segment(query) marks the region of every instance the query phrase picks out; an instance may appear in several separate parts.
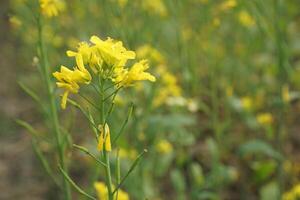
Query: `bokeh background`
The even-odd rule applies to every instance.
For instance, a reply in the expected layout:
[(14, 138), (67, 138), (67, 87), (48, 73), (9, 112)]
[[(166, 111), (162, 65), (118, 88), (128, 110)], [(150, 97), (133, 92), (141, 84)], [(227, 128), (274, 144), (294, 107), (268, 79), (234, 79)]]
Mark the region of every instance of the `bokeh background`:
[[(80, 41), (88, 41), (93, 34), (104, 39), (108, 37), (123, 41), (125, 48), (136, 51), (138, 59), (149, 58), (150, 70), (157, 78), (157, 82), (140, 84), (118, 95), (111, 125), (114, 133), (126, 115), (129, 106), (133, 101), (135, 110), (118, 145), (121, 149), (122, 170), (126, 171), (138, 153), (144, 149), (148, 149), (148, 153), (123, 187), (133, 199), (271, 199), (300, 199), (300, 161), (299, 153), (300, 137), (299, 133), (300, 107), (300, 5), (298, 0), (142, 0), (65, 0), (57, 16), (43, 19), (44, 34), (51, 71), (56, 71), (61, 64), (73, 66), (65, 52), (70, 49), (74, 50)], [(25, 200), (60, 199), (59, 191), (46, 174), (32, 148), (32, 135), (15, 120), (24, 120), (40, 133), (37, 145), (49, 160), (52, 168), (57, 172), (57, 158), (54, 154), (54, 146), (43, 109), (22, 90), (20, 84), (32, 89), (42, 100), (47, 102), (47, 96), (37, 66), (37, 27), (33, 17), (39, 9), (37, 0), (1, 0), (0, 5), (0, 59), (1, 73), (0, 96), (0, 200), (19, 199)], [(87, 122), (74, 107), (60, 112), (60, 120), (70, 134), (71, 142), (96, 149)], [(91, 182), (97, 170), (92, 160), (70, 147), (65, 151), (69, 161), (70, 174), (79, 185), (94, 193)], [(74, 199), (82, 199), (73, 191)], [(61, 93), (57, 90), (57, 104)], [(104, 180), (101, 172), (98, 180)], [(73, 97), (82, 103), (82, 99)]]

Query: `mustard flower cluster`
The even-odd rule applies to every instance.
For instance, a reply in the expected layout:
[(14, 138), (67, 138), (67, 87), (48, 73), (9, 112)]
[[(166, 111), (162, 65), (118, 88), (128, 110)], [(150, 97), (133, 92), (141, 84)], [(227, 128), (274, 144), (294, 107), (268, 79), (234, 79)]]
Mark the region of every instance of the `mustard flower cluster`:
[(61, 106), (64, 110), (69, 93), (78, 93), (81, 84), (90, 84), (92, 77), (91, 73), (101, 77), (103, 79), (112, 81), (116, 86), (116, 88), (133, 86), (136, 81), (150, 80), (149, 81), (153, 82), (157, 79), (148, 72), (145, 72), (149, 67), (147, 60), (141, 60), (134, 63), (132, 67), (127, 67), (126, 65), (128, 60), (134, 60), (136, 55), (134, 51), (130, 51), (126, 49), (121, 41), (117, 41), (110, 38), (103, 40), (96, 36), (92, 36), (89, 41), (92, 43), (82, 42), (78, 44), (77, 51), (67, 51), (67, 56), (75, 58), (76, 62), (76, 66), (71, 70), (64, 66), (61, 66), (60, 72), (52, 73), (57, 80), (57, 87), (64, 89)]

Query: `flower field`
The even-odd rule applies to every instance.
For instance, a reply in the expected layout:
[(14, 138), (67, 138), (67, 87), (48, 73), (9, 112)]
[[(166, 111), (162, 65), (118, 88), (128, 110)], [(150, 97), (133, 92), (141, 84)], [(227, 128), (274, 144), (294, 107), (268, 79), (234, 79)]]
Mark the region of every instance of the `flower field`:
[(0, 60), (3, 82), (0, 86), (1, 101), (0, 118), (0, 199), (45, 200), (209, 200), (296, 200), (300, 198), (300, 4), (298, 0), (49, 0), (11, 0), (0, 2), (0, 12), (2, 19), (0, 26)]

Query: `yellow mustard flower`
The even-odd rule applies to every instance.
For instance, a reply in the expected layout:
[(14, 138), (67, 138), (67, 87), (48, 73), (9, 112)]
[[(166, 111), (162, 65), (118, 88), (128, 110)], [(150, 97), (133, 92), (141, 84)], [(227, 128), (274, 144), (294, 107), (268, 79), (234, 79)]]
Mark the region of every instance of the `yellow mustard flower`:
[(98, 140), (98, 144), (97, 148), (99, 151), (103, 151), (104, 147), (105, 144), (105, 150), (107, 151), (111, 151), (111, 146), (110, 131), (109, 127), (106, 123), (105, 126), (99, 125), (100, 132)]
[(95, 74), (96, 73), (100, 70), (100, 68), (101, 64), (102, 66), (102, 58), (97, 54), (97, 50), (96, 47), (93, 47), (88, 44), (89, 43), (84, 42), (80, 42), (77, 47), (77, 52), (76, 52), (69, 50), (66, 52), (69, 57), (76, 57), (80, 55), (82, 56), (84, 64), (88, 64)]
[(129, 0), (117, 0), (118, 4), (121, 8), (123, 8), (127, 5), (128, 1)]
[(111, 69), (113, 67), (120, 67), (124, 66), (129, 59), (134, 59), (136, 55), (135, 56), (135, 52), (126, 50), (126, 49), (121, 41), (116, 41), (110, 38), (104, 41), (100, 39), (100, 38), (96, 36), (92, 36), (90, 40), (97, 48), (98, 53), (99, 53), (107, 67)]
[(142, 6), (146, 11), (150, 13), (154, 13), (161, 16), (162, 17), (167, 16), (167, 10), (165, 6), (163, 1), (161, 0), (145, 0), (143, 1), (142, 2)]
[(237, 3), (236, 0), (228, 0), (224, 1), (224, 2), (220, 4), (219, 10), (222, 11), (226, 11), (231, 9), (235, 7), (236, 7)]
[(164, 139), (160, 140), (159, 141), (156, 145), (156, 149), (159, 153), (163, 154), (167, 154), (171, 152), (172, 152), (173, 148), (172, 144), (166, 140)]
[(137, 156), (138, 154), (136, 150), (132, 148), (133, 149), (127, 149), (129, 150), (122, 148), (120, 148), (119, 153), (120, 158), (125, 159), (129, 159), (134, 160)]
[(89, 84), (91, 80), (91, 76), (89, 72), (85, 69), (81, 56), (78, 56), (76, 60), (77, 65), (78, 66), (73, 69), (75, 70), (71, 70), (64, 66), (61, 66), (60, 72), (54, 72), (53, 75), (58, 81), (56, 83), (59, 88), (61, 88), (65, 89), (65, 91), (62, 98), (61, 105), (62, 109), (66, 108), (67, 99), (70, 92), (73, 93), (78, 93), (80, 83), (85, 84)]
[[(94, 185), (95, 191), (96, 189), (98, 199), (101, 200), (108, 200), (108, 190), (106, 185), (102, 182), (95, 182)], [(128, 193), (127, 193), (124, 191), (120, 189), (118, 191), (118, 196), (117, 200), (128, 200), (130, 199)], [(116, 194), (115, 195), (116, 197)]]
[(149, 67), (147, 60), (141, 60), (133, 65), (129, 70), (127, 69), (120, 69), (116, 70), (116, 75), (117, 73), (116, 79), (115, 77), (114, 82), (118, 83), (122, 86), (126, 86), (124, 87), (130, 86), (136, 81), (148, 80), (152, 82), (156, 81), (156, 79), (154, 76), (147, 72), (145, 72)]
[(241, 105), (243, 109), (248, 111), (252, 109), (253, 107), (253, 101), (251, 97), (247, 96), (243, 97), (241, 99)]
[(262, 125), (269, 125), (273, 122), (273, 118), (272, 114), (268, 113), (261, 113), (257, 115), (256, 118), (258, 123)]
[(250, 27), (255, 25), (255, 20), (253, 18), (247, 11), (243, 10), (244, 11), (240, 11), (238, 15), (239, 22), (243, 25), (247, 27)]
[(288, 85), (284, 85), (282, 88), (282, 99), (284, 103), (289, 103), (291, 98), (289, 90), (289, 86)]
[(62, 0), (40, 0), (40, 5), (41, 11), (43, 15), (50, 18), (56, 16), (65, 9), (65, 2)]
[(136, 52), (137, 54), (137, 58), (142, 59), (148, 58), (151, 61), (155, 61), (153, 62), (158, 63), (162, 64), (165, 63), (165, 59), (159, 51), (151, 46), (152, 45), (144, 45), (140, 47), (139, 47)]
[(300, 198), (300, 184), (297, 184), (297, 185), (293, 187), (290, 191), (285, 192), (282, 197), (282, 200), (296, 200)]
[(167, 103), (168, 99), (176, 97), (181, 97), (182, 92), (177, 82), (177, 78), (171, 73), (168, 71), (167, 70), (165, 66), (159, 66), (158, 71), (157, 69), (157, 74), (160, 76), (161, 84), (158, 90), (158, 92), (154, 100), (154, 106), (158, 107), (159, 106), (165, 103)]

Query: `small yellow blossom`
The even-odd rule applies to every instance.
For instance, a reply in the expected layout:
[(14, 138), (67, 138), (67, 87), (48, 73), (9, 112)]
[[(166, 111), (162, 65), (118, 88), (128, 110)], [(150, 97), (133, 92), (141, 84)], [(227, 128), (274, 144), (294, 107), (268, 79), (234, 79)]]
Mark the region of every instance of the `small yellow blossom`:
[(228, 97), (232, 97), (233, 95), (233, 87), (231, 86), (227, 86), (225, 90), (226, 92), (226, 96)]
[(290, 191), (284, 193), (282, 197), (282, 200), (296, 200), (300, 198), (300, 184), (297, 184), (297, 185), (293, 187)]
[(156, 81), (156, 79), (154, 76), (147, 72), (145, 72), (149, 67), (147, 60), (141, 60), (141, 61), (134, 64), (129, 70), (127, 69), (118, 69), (121, 71), (116, 71), (117, 76), (116, 77), (113, 82), (120, 83), (121, 86), (126, 86), (124, 87), (130, 86), (136, 81), (148, 80), (152, 82)]
[(127, 159), (127, 158), (132, 160), (136, 159), (136, 158), (138, 154), (136, 150), (132, 148), (133, 149), (127, 149), (129, 150), (122, 148), (120, 148), (119, 153), (120, 158)]
[[(96, 189), (97, 196), (99, 200), (108, 200), (108, 190), (106, 185), (102, 182), (95, 182), (94, 185), (95, 191)], [(128, 200), (130, 199), (128, 193), (127, 193), (124, 191), (120, 189), (118, 191), (118, 198), (116, 199), (121, 200)]]
[(110, 131), (109, 126), (106, 124), (105, 123), (104, 129), (103, 131), (103, 126), (101, 125), (99, 125), (100, 132), (98, 140), (98, 144), (97, 148), (99, 151), (103, 151), (104, 146), (105, 144), (105, 151), (111, 151), (111, 146)]
[(217, 17), (216, 16), (213, 20), (213, 25), (217, 27), (219, 27), (221, 22), (219, 18)]
[(118, 4), (121, 8), (123, 8), (127, 5), (128, 1), (129, 0), (117, 0)]
[(88, 64), (95, 74), (96, 73), (100, 70), (100, 68), (101, 64), (102, 66), (102, 59), (99, 55), (98, 56), (96, 51), (97, 51), (95, 47), (91, 47), (88, 43), (84, 42), (80, 42), (78, 45), (77, 50), (77, 52), (76, 52), (69, 50), (66, 52), (69, 57), (76, 57), (81, 55), (83, 59), (84, 64)]
[(244, 11), (240, 11), (238, 15), (239, 22), (243, 25), (247, 27), (250, 27), (255, 25), (255, 20), (253, 18), (247, 11), (243, 10)]
[(236, 0), (227, 0), (220, 4), (220, 8), (219, 6), (220, 11), (226, 11), (231, 9), (235, 7), (236, 7), (237, 3)]
[(253, 107), (253, 101), (250, 97), (246, 96), (244, 97), (242, 97), (241, 100), (241, 104), (242, 108), (248, 111), (252, 109)]
[(123, 47), (123, 43), (120, 41), (116, 41), (110, 38), (104, 41), (100, 39), (100, 38), (96, 36), (92, 36), (90, 40), (96, 47), (98, 52), (102, 58), (105, 64), (109, 69), (109, 70), (114, 67), (121, 67), (126, 65), (127, 60), (136, 58), (135, 57), (135, 52), (126, 50), (127, 49)]
[(269, 113), (261, 113), (257, 115), (256, 118), (258, 123), (262, 125), (270, 125), (273, 121), (273, 116)]
[(165, 59), (160, 52), (156, 49), (149, 45), (143, 45), (137, 49), (137, 58), (139, 59), (143, 59), (147, 58), (151, 61), (155, 61), (153, 62), (158, 63), (162, 64), (165, 63)]
[(71, 70), (64, 66), (61, 66), (60, 72), (54, 72), (53, 75), (58, 81), (56, 83), (59, 88), (61, 88), (65, 89), (65, 91), (63, 95), (61, 103), (61, 107), (64, 109), (66, 108), (66, 104), (69, 93), (78, 93), (80, 83), (85, 84), (89, 84), (91, 80), (91, 76), (89, 72), (85, 69), (81, 56), (78, 56), (76, 60), (77, 65), (78, 66), (73, 69), (75, 70)]
[(172, 152), (173, 148), (172, 144), (166, 140), (163, 139), (159, 141), (156, 145), (156, 149), (159, 153), (163, 154), (167, 154), (171, 152)]
[(158, 92), (154, 100), (154, 106), (158, 107), (159, 106), (165, 103), (167, 103), (170, 98), (172, 99), (174, 97), (181, 97), (181, 95), (182, 91), (177, 82), (177, 79), (172, 73), (168, 72), (165, 66), (159, 66), (158, 71), (157, 69), (157, 74), (159, 74), (161, 82), (161, 86), (158, 90)]
[(167, 14), (167, 10), (162, 0), (143, 0), (142, 3), (142, 7), (147, 11), (150, 13), (154, 13), (160, 15), (162, 17), (166, 16)]
[(65, 2), (62, 0), (40, 0), (40, 6), (42, 14), (50, 18), (56, 16), (65, 9)]
[(284, 85), (282, 88), (282, 101), (285, 103), (289, 103), (291, 98), (290, 96), (289, 87), (288, 85)]

